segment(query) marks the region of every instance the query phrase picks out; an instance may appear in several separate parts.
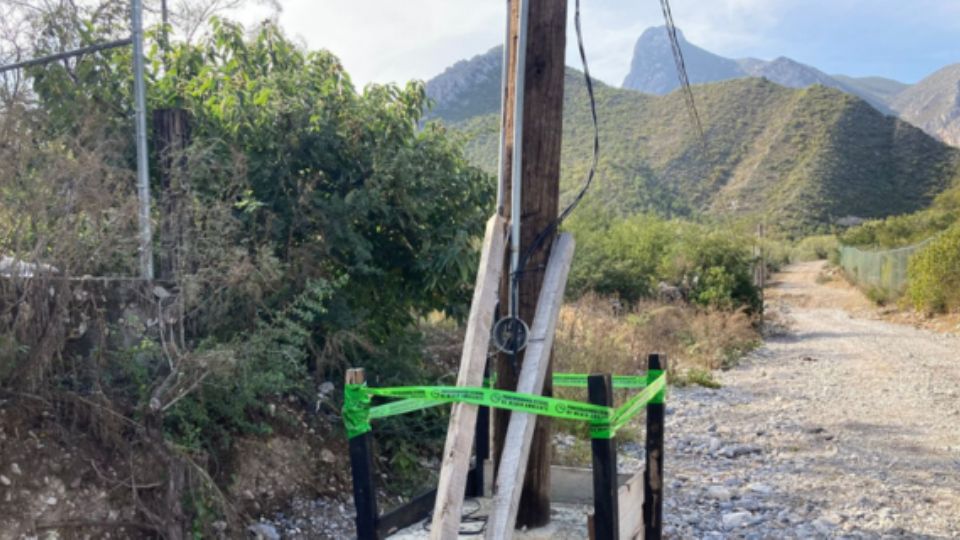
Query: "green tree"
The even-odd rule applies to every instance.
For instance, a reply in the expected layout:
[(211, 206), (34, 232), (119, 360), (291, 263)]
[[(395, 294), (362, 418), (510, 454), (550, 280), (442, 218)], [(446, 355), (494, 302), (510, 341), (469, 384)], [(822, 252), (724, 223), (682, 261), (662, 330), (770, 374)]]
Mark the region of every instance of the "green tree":
[[(266, 306), (278, 309), (296, 295), (307, 278), (349, 276), (351, 285), (340, 290), (323, 322), (328, 330), (363, 327), (374, 343), (385, 344), (389, 336), (408, 327), (416, 314), (437, 309), (460, 315), (464, 312), (475, 254), (474, 241), (491, 206), (492, 181), (463, 159), (459, 143), (435, 123), (419, 128), (426, 102), (423, 84), (375, 85), (356, 91), (338, 59), (328, 51), (306, 51), (292, 42), (273, 24), (263, 24), (251, 39), (238, 24), (213, 19), (210, 33), (195, 44), (175, 43), (164, 53), (155, 44), (149, 49), (149, 108), (180, 106), (190, 112), (194, 139), (191, 158), (191, 183), (197, 199), (234, 200), (240, 227), (234, 242), (255, 254), (262, 243), (268, 245), (288, 275)], [(61, 129), (70, 129), (78, 109), (113, 99), (123, 105), (128, 96), (112, 89), (128, 86), (128, 55), (120, 52), (89, 57), (75, 71), (92, 74), (66, 86), (62, 66), (50, 65), (35, 71), (37, 96)], [(219, 326), (236, 329), (238, 321), (227, 319)], [(63, 111), (64, 102), (75, 104)]]

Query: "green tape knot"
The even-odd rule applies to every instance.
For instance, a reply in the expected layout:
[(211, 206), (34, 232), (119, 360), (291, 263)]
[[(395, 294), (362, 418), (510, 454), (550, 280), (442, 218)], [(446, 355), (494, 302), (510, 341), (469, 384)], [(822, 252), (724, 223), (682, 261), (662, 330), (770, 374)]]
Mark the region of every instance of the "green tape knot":
[(344, 398), (344, 402), (342, 410), (342, 417), (347, 433), (349, 439), (371, 431), (370, 416), (370, 407), (371, 399), (370, 395), (367, 391), (366, 384), (347, 384), (345, 387)]

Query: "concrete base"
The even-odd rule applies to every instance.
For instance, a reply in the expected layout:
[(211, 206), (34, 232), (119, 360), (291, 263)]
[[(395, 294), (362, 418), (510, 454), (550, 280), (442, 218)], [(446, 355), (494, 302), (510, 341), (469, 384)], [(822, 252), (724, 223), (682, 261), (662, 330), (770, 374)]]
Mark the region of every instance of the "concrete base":
[[(582, 540), (588, 538), (587, 521), (587, 513), (592, 510), (592, 504), (577, 504), (553, 502), (551, 510), (551, 523), (541, 528), (516, 531), (514, 538), (518, 540)], [(483, 536), (477, 532), (484, 530), (485, 520), (492, 505), (492, 499), (488, 498), (466, 500), (464, 504), (464, 519), (461, 524), (462, 533), (459, 538), (475, 540)], [(390, 540), (419, 540), (429, 538), (429, 520), (425, 520), (389, 536)]]
[[(551, 471), (551, 523), (541, 528), (516, 531), (514, 538), (520, 540), (581, 540), (589, 537), (587, 526), (587, 515), (593, 511), (592, 470), (583, 468), (552, 466)], [(460, 538), (475, 540), (482, 537), (478, 532), (483, 531), (492, 503), (492, 497), (465, 500)], [(429, 538), (430, 519), (428, 519), (388, 536), (393, 540), (416, 540)], [(483, 489), (486, 494), (491, 494), (492, 465), (488, 460), (484, 476), (487, 484)], [(630, 479), (631, 475), (621, 474), (618, 480), (622, 486)]]

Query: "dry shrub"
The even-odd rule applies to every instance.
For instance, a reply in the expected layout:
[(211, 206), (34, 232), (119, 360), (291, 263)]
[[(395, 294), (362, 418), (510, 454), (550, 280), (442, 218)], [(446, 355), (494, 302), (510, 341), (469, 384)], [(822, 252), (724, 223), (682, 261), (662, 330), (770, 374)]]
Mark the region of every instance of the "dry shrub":
[(727, 367), (758, 342), (759, 336), (751, 317), (742, 311), (706, 310), (685, 305), (644, 302), (625, 312), (617, 301), (592, 295), (588, 295), (562, 308), (555, 345), (557, 372), (564, 372), (630, 374), (642, 373), (646, 368), (647, 353), (658, 352), (667, 354), (671, 379), (684, 383), (688, 374)]
[(89, 298), (66, 281), (67, 275), (98, 275), (107, 267), (123, 275), (132, 275), (136, 268), (137, 252), (137, 207), (131, 170), (115, 165), (122, 160), (122, 146), (106, 139), (95, 121), (79, 127), (77, 136), (42, 139), (40, 114), (27, 110), (8, 109), (0, 118), (0, 255), (6, 258), (6, 268), (0, 281), (0, 385), (35, 392), (42, 386), (71, 336), (82, 326), (88, 326), (86, 317), (96, 317), (98, 306), (92, 306)]

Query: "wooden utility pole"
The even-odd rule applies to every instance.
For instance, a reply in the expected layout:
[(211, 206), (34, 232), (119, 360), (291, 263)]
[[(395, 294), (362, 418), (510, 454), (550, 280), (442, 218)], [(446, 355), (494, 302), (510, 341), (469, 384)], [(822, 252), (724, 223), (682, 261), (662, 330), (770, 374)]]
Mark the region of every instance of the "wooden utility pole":
[(186, 248), (184, 244), (185, 227), (184, 218), (187, 188), (187, 168), (186, 151), (190, 142), (189, 115), (185, 109), (172, 108), (170, 109), (158, 109), (153, 112), (153, 127), (161, 189), (161, 206), (159, 276), (161, 280), (174, 281), (182, 276), (178, 275), (182, 269), (181, 258)]
[[(520, 254), (525, 253), (538, 234), (550, 225), (558, 214), (560, 159), (565, 67), (567, 0), (529, 0), (529, 5), (523, 110), (522, 170), (521, 229)], [(547, 417), (540, 417), (537, 422), (517, 518), (517, 527), (535, 527), (547, 524), (550, 518), (549, 477), (551, 454), (551, 423)], [(505, 148), (503, 164), (504, 192), (510, 193), (512, 184), (510, 171), (514, 154), (513, 126), (515, 113), (513, 106), (516, 81), (516, 63), (520, 8), (520, 0), (509, 0), (510, 37), (505, 45), (508, 49), (507, 85), (502, 127), (505, 135)], [(552, 242), (551, 237), (533, 254), (520, 278), (518, 316), (528, 324), (532, 322), (542, 283), (544, 269)], [(497, 387), (514, 390), (523, 357), (521, 352), (517, 360), (517, 372), (512, 369), (508, 355), (500, 355), (497, 367)], [(494, 462), (499, 465), (509, 420), (509, 412), (497, 409), (494, 414)], [(509, 304), (510, 272), (504, 272), (500, 303), (502, 316)], [(504, 198), (504, 215), (512, 220), (515, 213), (508, 196)], [(544, 395), (551, 395), (552, 359), (544, 388)]]

